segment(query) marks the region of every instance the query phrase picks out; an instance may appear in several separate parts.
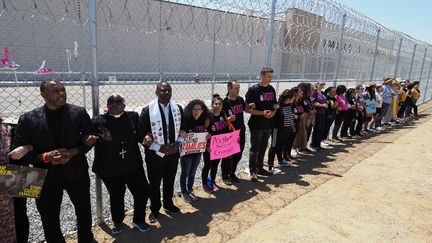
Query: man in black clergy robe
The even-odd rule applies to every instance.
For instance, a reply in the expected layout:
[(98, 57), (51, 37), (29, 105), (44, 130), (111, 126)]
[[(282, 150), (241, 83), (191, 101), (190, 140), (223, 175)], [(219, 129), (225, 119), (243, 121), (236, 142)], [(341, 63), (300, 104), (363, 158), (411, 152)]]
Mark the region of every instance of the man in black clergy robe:
[(41, 216), (46, 242), (65, 242), (60, 226), (60, 209), (64, 190), (66, 190), (74, 206), (77, 218), (78, 242), (93, 242), (90, 196), (90, 183), (87, 160), (85, 154), (91, 148), (90, 143), (97, 138), (92, 135), (93, 131), (90, 118), (85, 108), (66, 103), (66, 91), (64, 85), (58, 81), (46, 80), (40, 86), (40, 92), (45, 101), (45, 105), (35, 109), (20, 116), (13, 141), (13, 148), (26, 145), (31, 145), (33, 149), (19, 160), (24, 164), (32, 164), (36, 167), (48, 169), (40, 198), (36, 200), (36, 205)]
[(137, 133), (139, 116), (137, 112), (129, 111), (124, 111), (125, 107), (125, 100), (120, 94), (113, 94), (108, 98), (107, 103), (108, 112), (93, 118), (92, 122), (97, 130), (98, 140), (95, 146), (95, 157), (93, 165), (93, 170), (103, 181), (110, 195), (110, 205), (112, 220), (114, 224), (112, 231), (113, 235), (121, 233), (123, 227), (122, 223), (125, 217), (124, 208), (124, 197), (127, 185), (134, 198), (134, 215), (131, 223), (132, 227), (144, 232), (150, 230), (149, 226), (145, 221), (145, 213), (148, 196), (148, 183), (144, 171), (142, 158), (138, 143), (138, 135)]
[(186, 135), (184, 131), (183, 112), (182, 108), (178, 105), (171, 101), (172, 91), (170, 84), (165, 81), (162, 81), (157, 84), (156, 92), (157, 98), (144, 107), (140, 115), (139, 124), (140, 141), (143, 141), (145, 148), (145, 158), (150, 186), (151, 213), (149, 218), (152, 223), (156, 222), (158, 218), (161, 206), (160, 195), (160, 184), (163, 179), (163, 206), (166, 211), (172, 214), (176, 214), (180, 213), (180, 209), (173, 204), (174, 183), (178, 165), (179, 157), (179, 148)]

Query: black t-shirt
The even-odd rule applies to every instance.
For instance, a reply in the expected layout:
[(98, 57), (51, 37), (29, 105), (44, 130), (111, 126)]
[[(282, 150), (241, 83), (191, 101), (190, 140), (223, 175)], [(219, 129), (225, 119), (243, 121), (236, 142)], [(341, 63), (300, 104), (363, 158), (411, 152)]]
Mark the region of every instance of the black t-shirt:
[[(256, 84), (249, 88), (246, 94), (246, 101), (249, 105), (249, 103), (255, 103), (255, 110), (261, 110), (259, 111), (269, 110), (273, 110), (273, 105), (276, 104), (276, 94), (275, 90), (271, 85), (264, 87), (258, 84)], [(251, 129), (269, 129), (273, 128), (274, 124), (273, 123), (273, 119), (268, 119), (261, 115), (251, 115), (248, 124)]]
[(227, 96), (223, 101), (223, 110), (227, 115), (228, 116), (235, 115), (236, 117), (235, 121), (233, 122), (232, 123), (236, 130), (237, 129), (242, 129), (245, 127), (244, 122), (244, 112), (246, 107), (246, 103), (242, 97), (238, 96), (235, 100), (230, 100)]
[(49, 109), (45, 105), (45, 112), (49, 130), (54, 141), (56, 147), (60, 147), (61, 145), (61, 141), (62, 137), (61, 136), (63, 127), (62, 124), (62, 118), (64, 111), (65, 111), (64, 106), (58, 109), (54, 110)]
[(228, 133), (229, 131), (225, 118), (226, 116), (224, 112), (222, 110), (218, 116), (216, 116), (213, 114), (211, 114), (210, 119), (210, 124), (208, 128), (208, 132), (212, 135), (217, 135), (225, 133)]
[(191, 119), (185, 119), (185, 131), (188, 133), (196, 133), (207, 132), (207, 128), (205, 126), (205, 120), (203, 119), (196, 120), (192, 117)]

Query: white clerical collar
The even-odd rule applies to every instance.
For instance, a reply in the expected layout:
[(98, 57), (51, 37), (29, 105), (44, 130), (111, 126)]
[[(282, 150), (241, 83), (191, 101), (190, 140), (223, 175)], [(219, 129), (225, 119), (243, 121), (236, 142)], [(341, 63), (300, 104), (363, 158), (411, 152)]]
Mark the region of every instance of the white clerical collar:
[(168, 107), (170, 103), (167, 103), (167, 105), (165, 105), (159, 102), (159, 104), (160, 104), (162, 108), (167, 108)]
[(109, 115), (115, 118), (117, 118), (121, 117), (121, 114), (122, 116), (124, 112), (121, 112), (123, 113), (116, 115), (112, 115), (110, 112)]

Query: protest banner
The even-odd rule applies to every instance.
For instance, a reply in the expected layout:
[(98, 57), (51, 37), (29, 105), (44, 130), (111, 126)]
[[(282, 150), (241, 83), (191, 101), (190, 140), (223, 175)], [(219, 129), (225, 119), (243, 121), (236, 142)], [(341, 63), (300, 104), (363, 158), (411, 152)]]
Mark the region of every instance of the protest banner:
[(206, 138), (207, 134), (206, 132), (202, 133), (188, 133), (188, 137), (183, 145), (182, 144), (181, 151), (181, 156), (183, 156), (189, 154), (201, 153), (205, 151), (207, 142)]
[(236, 130), (236, 131), (229, 133), (219, 135), (215, 135), (211, 137), (210, 148), (210, 160), (214, 160), (227, 157), (237, 153), (240, 152), (240, 146), (239, 142), (240, 134), (240, 130)]
[(6, 195), (16, 197), (20, 197), (39, 198), (42, 191), (44, 181), (46, 176), (47, 170), (45, 169), (7, 164), (0, 166), (0, 195)]

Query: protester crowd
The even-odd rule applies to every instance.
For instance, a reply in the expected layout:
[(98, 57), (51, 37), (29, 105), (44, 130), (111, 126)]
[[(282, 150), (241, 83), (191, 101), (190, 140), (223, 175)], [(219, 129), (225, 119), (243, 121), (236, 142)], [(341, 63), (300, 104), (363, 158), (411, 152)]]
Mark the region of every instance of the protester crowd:
[[(9, 155), (11, 163), (44, 168), (48, 170), (41, 196), (36, 201), (47, 242), (66, 242), (61, 231), (59, 218), (63, 191), (67, 192), (75, 208), (79, 242), (93, 242), (94, 238), (91, 229), (90, 183), (86, 153), (94, 146), (95, 156), (92, 171), (102, 179), (109, 193), (111, 213), (113, 222), (112, 233), (119, 234), (123, 230), (125, 190), (129, 189), (134, 199), (134, 213), (131, 226), (144, 233), (152, 228), (146, 221), (146, 204), (150, 198), (150, 213), (148, 220), (151, 224), (157, 221), (162, 207), (168, 214), (176, 215), (181, 211), (173, 202), (174, 188), (179, 161), (181, 173), (179, 177), (181, 194), (185, 202), (192, 203), (200, 199), (194, 194), (194, 179), (202, 157), (204, 162), (201, 173), (202, 189), (209, 194), (220, 190), (219, 181), (229, 185), (242, 181), (237, 176), (237, 166), (241, 159), (246, 142), (250, 142), (249, 162), (250, 182), (261, 182), (265, 178), (281, 172), (281, 167), (289, 167), (298, 156), (319, 151), (336, 142), (351, 139), (359, 139), (368, 134), (373, 134), (418, 115), (416, 103), (420, 96), (419, 82), (399, 81), (385, 76), (381, 85), (371, 81), (365, 86), (347, 87), (343, 85), (328, 88), (325, 82), (303, 83), (277, 94), (271, 83), (274, 70), (267, 67), (262, 69), (260, 82), (248, 88), (245, 98), (239, 96), (241, 82), (234, 80), (228, 81), (226, 97), (214, 94), (209, 108), (202, 99), (193, 99), (184, 108), (172, 100), (172, 87), (167, 81), (157, 83), (156, 92), (157, 98), (144, 107), (141, 114), (125, 110), (127, 98), (115, 93), (107, 98), (107, 112), (91, 119), (84, 108), (67, 103), (66, 89), (60, 81), (46, 80), (40, 86), (40, 92), (45, 101), (44, 105), (21, 116), (15, 130)], [(240, 152), (221, 159), (211, 159), (209, 145), (204, 152), (180, 156), (181, 145), (187, 141), (189, 133), (207, 132), (208, 142), (212, 136), (233, 132), (240, 129)], [(14, 198), (15, 229), (18, 242), (28, 242), (29, 222), (26, 213), (26, 198)], [(251, 114), (247, 124), (250, 132), (250, 141), (246, 140), (245, 112)], [(222, 180), (216, 178), (220, 163)], [(145, 154), (143, 159), (139, 146), (144, 146)], [(267, 153), (267, 170), (263, 165)], [(271, 145), (266, 154), (269, 141)]]

